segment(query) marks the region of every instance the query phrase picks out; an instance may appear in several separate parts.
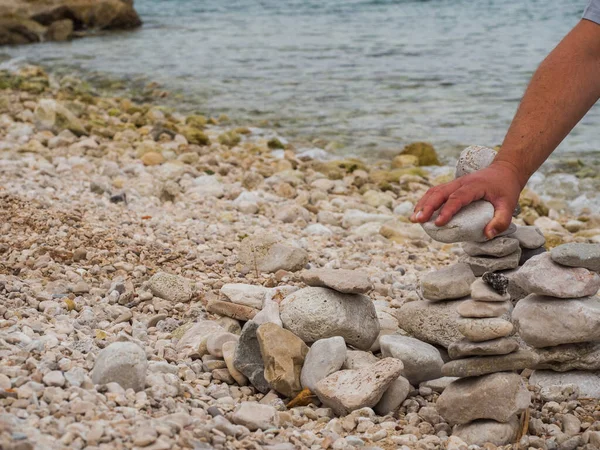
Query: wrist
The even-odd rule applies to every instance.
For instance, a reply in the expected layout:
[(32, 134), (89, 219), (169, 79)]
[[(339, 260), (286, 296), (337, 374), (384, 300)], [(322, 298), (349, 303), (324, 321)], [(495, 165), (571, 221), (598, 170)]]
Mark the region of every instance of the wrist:
[(531, 175), (528, 171), (511, 161), (502, 159), (499, 154), (489, 167), (494, 168), (500, 169), (506, 172), (509, 172), (513, 179), (519, 184), (520, 190), (524, 188)]

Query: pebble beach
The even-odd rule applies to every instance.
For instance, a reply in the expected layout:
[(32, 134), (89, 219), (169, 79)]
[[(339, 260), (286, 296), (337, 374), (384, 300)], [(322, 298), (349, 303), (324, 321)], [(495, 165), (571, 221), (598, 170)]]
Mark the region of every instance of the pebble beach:
[[(455, 263), (466, 255), (460, 244), (435, 242), (420, 226), (407, 221), (417, 200), (432, 186), (453, 179), (455, 169), (441, 165), (432, 145), (413, 142), (391, 160), (368, 163), (360, 159), (337, 159), (321, 152), (300, 151), (273, 130), (230, 125), (229, 118), (185, 114), (161, 105), (158, 91), (152, 103), (138, 103), (129, 98), (100, 95), (93, 85), (71, 76), (56, 76), (37, 66), (0, 73), (0, 448), (14, 450), (43, 449), (353, 449), (593, 449), (600, 448), (600, 404), (572, 384), (528, 383), (534, 366), (517, 371), (532, 402), (510, 409), (515, 400), (507, 389), (497, 397), (509, 411), (510, 444), (470, 444), (475, 432), (453, 435), (454, 421), (437, 409), (437, 400), (453, 378), (442, 376), (442, 365), (451, 361), (446, 348), (456, 339), (454, 308), (441, 303), (433, 313), (423, 306), (422, 282), (426, 275)], [(524, 191), (514, 224), (538, 227), (548, 250), (566, 243), (600, 243), (600, 218), (584, 208), (579, 216), (558, 213), (531, 190)], [(578, 369), (589, 391), (600, 393), (600, 382), (586, 374), (600, 370), (600, 352), (593, 343), (539, 354), (545, 365), (560, 371)], [(422, 359), (416, 373), (410, 373), (410, 363), (393, 357), (389, 335), (415, 340), (414, 350)], [(315, 298), (331, 303), (309, 316)], [(331, 279), (310, 269), (343, 270)], [(245, 339), (253, 326), (254, 342)]]

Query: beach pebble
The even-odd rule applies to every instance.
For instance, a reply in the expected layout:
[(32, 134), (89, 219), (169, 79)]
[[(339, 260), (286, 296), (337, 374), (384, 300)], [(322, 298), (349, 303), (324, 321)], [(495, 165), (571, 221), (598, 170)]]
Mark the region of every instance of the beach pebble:
[(367, 293), (374, 288), (368, 277), (364, 272), (357, 270), (333, 269), (311, 269), (313, 270), (303, 271), (300, 275), (301, 280), (309, 286), (320, 287), (327, 287), (342, 293), (351, 294), (362, 294)]
[(63, 374), (60, 370), (51, 371), (44, 375), (42, 381), (47, 386), (53, 386), (60, 387), (64, 386), (65, 382), (65, 378)]
[(365, 224), (375, 222), (380, 223), (384, 223), (393, 220), (395, 216), (384, 214), (380, 214), (368, 213), (360, 210), (350, 209), (344, 212), (342, 220), (342, 226), (345, 228), (357, 227)]
[(308, 255), (305, 250), (282, 243), (276, 237), (266, 234), (259, 234), (247, 237), (241, 242), (239, 257), (240, 261), (248, 270), (253, 271), (257, 270), (261, 272), (274, 273), (280, 270), (284, 270), (292, 272), (298, 271), (304, 267), (308, 261)]
[(383, 394), (380, 400), (373, 409), (379, 415), (384, 416), (397, 410), (408, 396), (412, 388), (408, 380), (404, 377), (400, 376), (396, 380), (392, 381), (388, 388)]
[(176, 345), (176, 349), (181, 358), (185, 358), (189, 356), (202, 356), (209, 351), (206, 348), (208, 338), (213, 334), (227, 331), (216, 322), (208, 320), (199, 320), (188, 327), (181, 336)]
[(233, 414), (231, 418), (235, 424), (244, 426), (251, 431), (262, 430), (267, 430), (271, 428), (278, 428), (280, 423), (279, 414), (276, 408), (271, 406), (252, 402), (242, 402)]
[(346, 359), (347, 354), (346, 345), (342, 337), (336, 336), (314, 342), (307, 353), (301, 373), (301, 383), (303, 388), (307, 388), (314, 392), (317, 384), (320, 380), (341, 369)]
[(490, 318), (499, 317), (508, 312), (512, 307), (511, 301), (500, 302), (496, 301), (464, 300), (457, 308), (458, 313), (463, 317), (470, 318)]
[(115, 342), (103, 349), (98, 355), (95, 361), (91, 375), (92, 381), (96, 384), (107, 384), (113, 382), (117, 383), (124, 389), (132, 389), (137, 392), (145, 388), (146, 373), (148, 366), (146, 355), (143, 349), (137, 345), (131, 342)]
[(512, 333), (513, 329), (512, 323), (503, 319), (497, 318), (474, 319), (468, 318), (461, 318), (458, 322), (458, 329), (467, 339), (473, 342), (480, 342), (507, 336)]
[(382, 358), (391, 357), (401, 360), (404, 366), (402, 374), (413, 385), (417, 386), (420, 382), (441, 377), (441, 368), (444, 363), (439, 352), (434, 346), (411, 337), (398, 335), (388, 335), (382, 337), (380, 341), (381, 345)]
[(330, 289), (317, 287), (308, 287), (295, 292), (284, 299), (280, 306), (280, 314), (284, 327), (292, 332), (307, 343), (311, 343), (320, 339), (338, 336), (342, 336), (347, 344), (359, 349), (368, 350), (372, 345), (379, 334), (380, 328), (374, 305), (369, 297), (359, 294), (343, 294)]
[[(529, 350), (519, 349), (516, 351), (505, 355), (485, 356), (476, 356), (450, 361), (444, 364), (442, 368), (442, 375), (450, 377), (475, 377), (487, 374), (498, 372), (518, 370), (534, 367), (541, 359), (539, 355)], [(560, 354), (556, 359), (560, 359)]]
[(481, 243), (477, 242), (466, 242), (462, 243), (462, 247), (466, 254), (470, 256), (485, 256), (502, 257), (510, 255), (519, 250), (519, 241), (511, 237), (498, 237), (486, 242)]
[(224, 357), (223, 356), (222, 348), (224, 343), (232, 341), (237, 342), (240, 337), (236, 335), (228, 332), (219, 332), (210, 335), (207, 340), (206, 344), (208, 352), (213, 356), (220, 358)]
[(520, 421), (516, 415), (509, 419), (506, 423), (499, 422), (492, 420), (477, 420), (467, 424), (457, 426), (453, 431), (453, 435), (458, 437), (469, 445), (483, 446), (492, 444), (496, 446), (502, 446), (510, 444), (514, 442), (520, 428)]
[(493, 302), (504, 303), (510, 299), (510, 295), (506, 292), (502, 295), (492, 289), (489, 284), (485, 282), (482, 278), (478, 278), (471, 286), (471, 297), (473, 301), (482, 302)]
[(191, 300), (193, 293), (191, 282), (183, 277), (162, 272), (158, 272), (149, 279), (148, 283), (148, 287), (154, 296), (167, 300), (174, 303), (184, 302), (188, 302)]
[(493, 161), (497, 154), (497, 152), (491, 148), (477, 145), (473, 145), (464, 149), (460, 154), (456, 165), (455, 176), (457, 178), (474, 172), (489, 166)]
[(469, 265), (462, 263), (457, 263), (452, 265), (426, 274), (421, 280), (421, 291), (424, 298), (432, 301), (454, 299), (464, 297), (470, 294), (471, 290), (471, 285), (475, 280), (475, 276)]
[(223, 344), (222, 349), (223, 357), (227, 368), (229, 372), (239, 386), (246, 386), (249, 380), (235, 367), (234, 362), (235, 350), (237, 346), (237, 341), (228, 341)]
[(545, 244), (546, 240), (543, 234), (539, 228), (535, 226), (518, 226), (516, 231), (511, 235), (511, 238), (516, 238), (519, 242), (521, 247), (528, 249), (535, 249), (541, 247)]
[(402, 216), (407, 217), (411, 216), (414, 210), (414, 204), (410, 201), (404, 201), (396, 206), (393, 211), (394, 214)]
[(436, 405), (440, 415), (450, 424), (466, 424), (478, 419), (489, 419), (505, 423), (529, 407), (531, 396), (519, 374), (503, 372), (477, 377), (459, 379), (449, 385), (439, 397)]
[(481, 342), (473, 342), (466, 339), (455, 342), (448, 347), (448, 354), (452, 360), (472, 356), (480, 356), (503, 355), (511, 353), (515, 351), (519, 348), (518, 342), (516, 340), (509, 338), (499, 338)]
[(519, 247), (517, 251), (507, 256), (500, 257), (482, 256), (464, 256), (460, 258), (460, 261), (469, 265), (475, 276), (481, 276), (487, 272), (493, 272), (510, 269), (518, 267), (521, 256), (521, 250)]
[(344, 416), (355, 410), (366, 407), (374, 407), (394, 380), (398, 379), (403, 369), (402, 361), (392, 358), (386, 358), (371, 366), (356, 370), (343, 370), (335, 373), (323, 379), (317, 383), (316, 393), (320, 401), (327, 407), (331, 408), (337, 415)]
[(236, 347), (233, 362), (234, 367), (245, 376), (256, 389), (263, 393), (269, 392), (270, 387), (266, 380), (264, 375), (265, 369), (259, 343), (256, 333), (259, 325), (249, 320), (244, 326)]
[(517, 274), (518, 282), (527, 292), (561, 298), (575, 298), (595, 295), (600, 287), (600, 276), (596, 273), (584, 268), (573, 268), (560, 265), (553, 261), (550, 253), (544, 253), (530, 259), (525, 265), (520, 268)]
[(472, 203), (461, 209), (446, 225), (439, 227), (434, 223), (439, 214), (439, 210), (434, 213), (430, 221), (423, 223), (422, 226), (426, 233), (433, 239), (440, 242), (449, 243), (454, 243), (471, 241), (478, 242), (484, 242), (488, 240), (484, 233), (485, 226), (490, 222), (494, 215), (494, 208), (492, 204), (486, 201), (481, 200)]
[(564, 266), (585, 268), (595, 272), (600, 272), (600, 244), (568, 243), (553, 248), (550, 252), (553, 261)]

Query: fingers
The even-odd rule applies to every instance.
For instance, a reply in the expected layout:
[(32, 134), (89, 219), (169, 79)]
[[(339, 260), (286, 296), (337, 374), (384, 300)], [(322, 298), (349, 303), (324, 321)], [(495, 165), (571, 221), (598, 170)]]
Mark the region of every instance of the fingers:
[(444, 204), (451, 194), (459, 188), (461, 184), (458, 180), (453, 180), (455, 181), (438, 186), (432, 188), (428, 190), (415, 207), (414, 213), (410, 218), (413, 222), (417, 222), (421, 223), (426, 222), (431, 218), (432, 214)]
[(486, 226), (484, 231), (486, 236), (490, 240), (507, 229), (511, 223), (514, 206), (511, 206), (509, 202), (502, 199), (492, 203), (494, 204), (495, 212), (493, 219)]
[(440, 213), (435, 222), (436, 226), (442, 226), (448, 223), (452, 218), (460, 209), (469, 204), (484, 197), (485, 191), (475, 186), (471, 186), (467, 187), (465, 186), (453, 192), (448, 198), (440, 212)]

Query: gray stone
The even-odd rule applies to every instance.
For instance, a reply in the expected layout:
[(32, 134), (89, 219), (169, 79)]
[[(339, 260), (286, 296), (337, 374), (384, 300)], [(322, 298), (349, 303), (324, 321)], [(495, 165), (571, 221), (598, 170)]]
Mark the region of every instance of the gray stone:
[(529, 407), (531, 396), (520, 375), (512, 373), (495, 373), (484, 376), (464, 378), (451, 383), (438, 398), (436, 406), (439, 413), (449, 424), (466, 424), (478, 419), (489, 419), (504, 423), (510, 421), (515, 415), (520, 413)]
[(242, 241), (239, 256), (240, 261), (248, 270), (271, 273), (283, 270), (294, 272), (303, 268), (308, 263), (308, 255), (305, 250), (282, 243), (274, 236), (269, 234), (260, 234), (247, 237)]
[(260, 346), (256, 333), (259, 325), (252, 321), (248, 321), (243, 328), (235, 351), (233, 364), (236, 369), (249, 379), (251, 384), (262, 393), (266, 393), (271, 389), (265, 378), (264, 373), (265, 368), (263, 362)]
[(518, 301), (530, 294), (520, 285), (518, 275), (519, 269), (513, 269), (511, 270), (503, 271), (502, 274), (494, 274), (497, 275), (501, 275), (508, 280), (507, 291), (513, 303)]
[(512, 235), (511, 237), (517, 239), (519, 242), (521, 247), (528, 249), (536, 249), (543, 246), (546, 240), (543, 234), (539, 228), (535, 226), (518, 226), (516, 231)]
[(600, 244), (576, 243), (567, 243), (553, 248), (550, 253), (553, 261), (559, 264), (572, 267), (579, 267), (588, 269), (595, 272), (600, 271)]
[(421, 382), (441, 377), (441, 368), (444, 363), (439, 352), (434, 346), (411, 337), (396, 335), (388, 335), (381, 338), (381, 351), (383, 357), (392, 357), (401, 360), (405, 366), (402, 375), (412, 384), (416, 386)]
[(492, 204), (486, 201), (481, 200), (472, 203), (463, 208), (445, 225), (441, 227), (436, 226), (434, 222), (439, 214), (439, 210), (434, 213), (430, 221), (421, 224), (426, 233), (436, 241), (447, 243), (454, 243), (471, 241), (476, 242), (484, 242), (488, 240), (484, 233), (485, 226), (490, 222), (494, 215), (494, 208)]
[(600, 399), (600, 377), (598, 373), (592, 373), (584, 371), (571, 371), (562, 373), (546, 370), (535, 370), (531, 375), (529, 379), (529, 384), (538, 386), (541, 388), (545, 388), (553, 386), (562, 386), (573, 385), (578, 387), (579, 397), (584, 398), (589, 398)]
[(193, 293), (192, 287), (190, 281), (183, 277), (162, 272), (158, 272), (148, 280), (148, 287), (154, 296), (176, 303), (183, 302), (188, 302), (191, 300)]
[(332, 269), (312, 269), (301, 273), (300, 277), (303, 282), (310, 286), (317, 287), (327, 287), (342, 293), (351, 294), (365, 294), (372, 290), (373, 286), (365, 272), (358, 270)]
[(301, 383), (303, 388), (307, 388), (314, 392), (316, 388), (316, 384), (322, 379), (341, 369), (342, 366), (346, 360), (347, 353), (345, 341), (342, 337), (338, 336), (316, 341), (311, 347), (305, 359), (301, 374)]
[(545, 247), (540, 247), (536, 249), (527, 249), (523, 248), (522, 250), (521, 257), (519, 261), (519, 265), (521, 266), (525, 264), (525, 263), (535, 256), (545, 253), (547, 251)]
[(512, 303), (509, 301), (500, 302), (494, 301), (464, 300), (457, 308), (458, 313), (463, 317), (470, 318), (489, 318), (500, 317), (512, 309)]
[(421, 289), (423, 297), (431, 301), (462, 298), (470, 294), (471, 288), (471, 284), (475, 281), (475, 277), (472, 271), (468, 265), (463, 263), (458, 263), (426, 274), (421, 281)]
[(503, 319), (499, 318), (473, 319), (461, 318), (458, 323), (458, 329), (467, 339), (473, 342), (480, 342), (503, 337), (510, 335), (513, 331), (513, 327), (512, 323)]
[(559, 265), (552, 260), (550, 253), (544, 253), (530, 259), (525, 265), (520, 268), (517, 274), (518, 282), (525, 290), (531, 293), (561, 298), (574, 298), (585, 297), (595, 295), (600, 287), (600, 276), (596, 273), (584, 268), (572, 268)]
[(489, 166), (493, 161), (497, 154), (496, 151), (488, 147), (473, 145), (466, 148), (461, 152), (456, 165), (455, 177), (457, 178), (477, 171)]
[(379, 360), (376, 356), (369, 352), (362, 351), (358, 350), (347, 350), (346, 355), (346, 359), (342, 367), (344, 369), (359, 369), (370, 366), (378, 362)]
[(559, 372), (564, 372), (572, 370), (594, 371), (600, 371), (600, 343), (594, 342), (588, 342), (577, 344), (569, 344), (539, 349), (531, 349), (535, 352), (537, 360), (536, 364), (530, 366), (530, 368), (541, 369), (547, 369)]
[(96, 384), (107, 384), (112, 382), (117, 383), (124, 389), (132, 389), (137, 392), (144, 389), (148, 364), (145, 351), (137, 345), (131, 342), (114, 342), (102, 350), (98, 355), (95, 361), (91, 375), (92, 381)]
[(222, 348), (224, 343), (232, 341), (237, 342), (240, 336), (227, 332), (219, 332), (210, 335), (207, 340), (206, 344), (208, 352), (213, 356), (220, 358), (224, 357), (223, 356)]
[(518, 240), (511, 237), (499, 237), (483, 243), (471, 242), (466, 242), (462, 243), (462, 247), (466, 254), (473, 257), (480, 256), (502, 257), (510, 255), (518, 251), (520, 247)]
[(469, 265), (475, 276), (481, 276), (487, 272), (493, 272), (510, 269), (517, 268), (521, 257), (521, 250), (519, 247), (517, 251), (507, 256), (502, 257), (472, 256), (461, 256), (460, 261)]
[(259, 429), (264, 430), (272, 428), (278, 428), (280, 424), (279, 412), (274, 407), (253, 402), (242, 402), (237, 410), (233, 413), (232, 418), (233, 423), (247, 427), (251, 431), (255, 431)]
[(447, 348), (451, 343), (462, 339), (463, 335), (459, 332), (457, 322), (460, 318), (456, 307), (463, 301), (461, 300), (442, 302), (416, 301), (403, 304), (400, 309), (395, 310), (395, 315), (398, 320), (399, 327), (407, 332), (414, 337), (422, 341), (443, 346)]
[(392, 358), (386, 358), (373, 365), (362, 369), (354, 370), (342, 370), (327, 377), (317, 383), (316, 393), (320, 401), (327, 407), (331, 408), (337, 415), (344, 416), (355, 410), (366, 407), (373, 408), (380, 400), (384, 393), (389, 387), (393, 381), (398, 379), (403, 369), (402, 361)]
[(517, 303), (513, 313), (513, 318), (522, 339), (528, 344), (534, 347), (539, 348), (572, 343), (576, 343), (600, 340), (600, 299), (596, 297), (590, 297), (579, 299), (568, 299), (564, 300), (532, 294)]
[(207, 342), (209, 337), (215, 333), (225, 332), (224, 328), (220, 326), (217, 322), (208, 320), (198, 320), (198, 322), (191, 324), (187, 328), (177, 343), (176, 348), (180, 357), (183, 359), (189, 357), (200, 357), (207, 353)]
[(384, 416), (397, 410), (407, 397), (411, 389), (411, 385), (407, 379), (403, 377), (399, 377), (391, 383), (387, 390), (383, 394), (379, 402), (375, 405), (374, 410), (378, 415)]
[(516, 416), (512, 416), (507, 423), (503, 423), (492, 420), (477, 420), (468, 424), (457, 426), (453, 431), (453, 435), (458, 437), (469, 445), (483, 446), (486, 444), (492, 444), (496, 446), (502, 446), (514, 443), (517, 437), (520, 427), (520, 422)]
[(523, 349), (520, 349), (515, 352), (506, 355), (490, 356), (479, 356), (456, 360), (445, 363), (442, 369), (442, 375), (446, 376), (461, 377), (470, 377), (505, 371), (522, 370), (528, 368), (535, 368), (540, 360), (540, 356), (535, 352)]
[(321, 339), (337, 336), (342, 336), (347, 344), (359, 349), (368, 350), (379, 336), (380, 328), (374, 305), (370, 298), (361, 294), (344, 294), (325, 288), (309, 287), (300, 290), (286, 297), (280, 305), (280, 314), (284, 326), (307, 343), (311, 343)]
[(438, 393), (442, 393), (450, 384), (459, 379), (456, 377), (440, 377), (440, 378), (423, 382), (418, 387), (425, 387), (430, 389)]
[(448, 348), (448, 353), (451, 359), (457, 359), (472, 356), (482, 356), (505, 355), (516, 351), (519, 347), (518, 343), (516, 340), (508, 338), (499, 338), (482, 342), (472, 342), (466, 339), (451, 344)]

